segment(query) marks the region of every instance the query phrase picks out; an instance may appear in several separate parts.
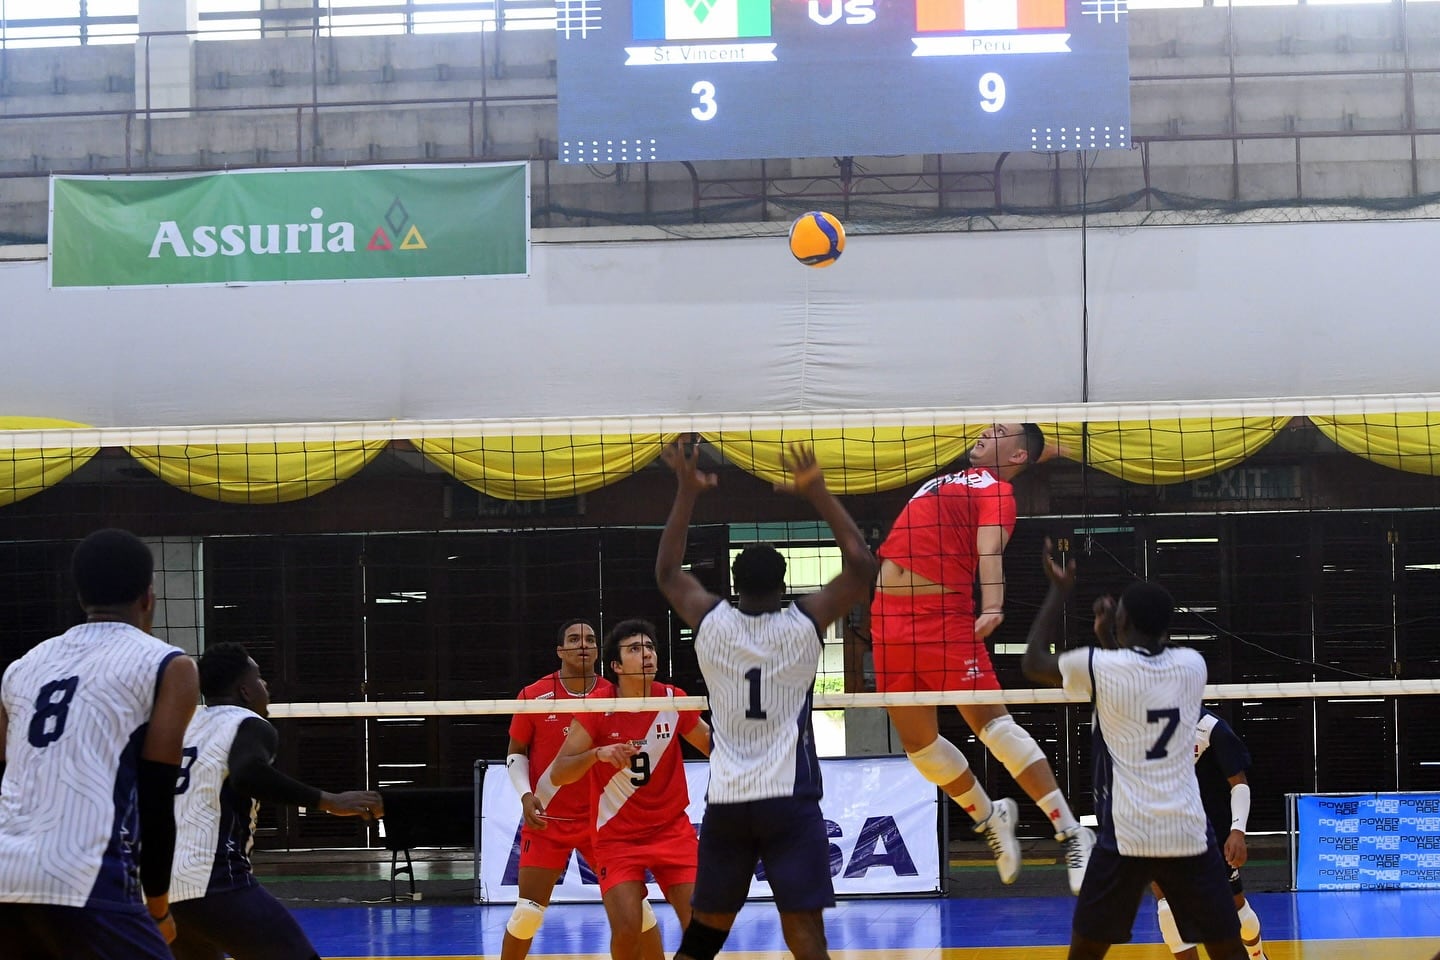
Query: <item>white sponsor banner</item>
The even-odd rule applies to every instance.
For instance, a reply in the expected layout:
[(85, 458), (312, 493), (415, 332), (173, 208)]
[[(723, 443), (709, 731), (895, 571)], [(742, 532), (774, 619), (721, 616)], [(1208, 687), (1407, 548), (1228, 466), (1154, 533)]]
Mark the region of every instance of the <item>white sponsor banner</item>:
[(911, 56), (967, 56), (1013, 54), (1060, 53), (1070, 52), (1068, 33), (1049, 34), (981, 35), (925, 37), (912, 37), (915, 48)]
[(774, 42), (689, 45), (641, 46), (625, 47), (628, 57), (624, 66), (673, 65), (688, 65), (739, 62), (773, 62), (777, 60), (775, 50), (778, 45)]
[[(868, 895), (898, 893), (939, 893), (942, 867), (938, 831), (938, 790), (923, 779), (903, 756), (820, 760), (826, 795), (821, 803), (829, 834), (832, 881), (838, 895)], [(521, 806), (503, 764), (490, 764), (483, 783), (480, 863), (481, 897), (487, 902), (515, 902), (517, 893)], [(593, 871), (573, 853), (551, 899), (568, 902), (598, 902), (601, 894)], [(687, 762), (685, 768), (691, 801), (687, 811), (697, 830), (703, 818), (708, 771), (707, 762)], [(769, 882), (756, 877), (751, 883), (750, 898), (771, 897)], [(658, 886), (650, 884), (650, 896), (660, 898)]]

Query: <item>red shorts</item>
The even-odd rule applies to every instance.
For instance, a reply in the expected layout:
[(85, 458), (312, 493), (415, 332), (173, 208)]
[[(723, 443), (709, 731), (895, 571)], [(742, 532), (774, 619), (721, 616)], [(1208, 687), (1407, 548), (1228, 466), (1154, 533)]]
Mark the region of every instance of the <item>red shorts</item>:
[(955, 592), (911, 595), (876, 592), (871, 605), (871, 628), (877, 691), (886, 692), (1001, 690), (984, 642), (974, 636), (973, 601)]
[(663, 891), (682, 884), (695, 884), (698, 853), (697, 833), (687, 818), (681, 817), (664, 826), (647, 833), (643, 839), (607, 839), (602, 836), (596, 841), (597, 871), (602, 895), (618, 884), (632, 881), (645, 882), (647, 868)]
[(593, 848), (593, 837), (587, 818), (574, 821), (548, 821), (545, 830), (534, 830), (527, 825), (521, 829), (519, 868), (532, 867), (553, 870), (566, 870), (572, 850), (577, 851), (592, 868), (596, 865)]

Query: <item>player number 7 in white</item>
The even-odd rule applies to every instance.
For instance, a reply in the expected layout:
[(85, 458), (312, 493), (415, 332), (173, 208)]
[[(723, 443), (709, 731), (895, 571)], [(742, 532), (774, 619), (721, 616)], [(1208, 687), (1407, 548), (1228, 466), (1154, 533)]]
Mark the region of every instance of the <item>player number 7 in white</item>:
[(1004, 106), (1006, 99), (1006, 87), (1002, 76), (994, 72), (987, 72), (980, 77), (978, 87), (982, 98), (980, 103), (981, 109), (988, 113), (995, 113), (1000, 111)]
[(696, 82), (692, 87), (690, 92), (698, 97), (699, 105), (691, 108), (690, 112), (694, 118), (700, 121), (707, 121), (713, 118), (718, 110), (718, 106), (714, 98), (716, 90), (714, 84), (709, 81), (702, 80)]

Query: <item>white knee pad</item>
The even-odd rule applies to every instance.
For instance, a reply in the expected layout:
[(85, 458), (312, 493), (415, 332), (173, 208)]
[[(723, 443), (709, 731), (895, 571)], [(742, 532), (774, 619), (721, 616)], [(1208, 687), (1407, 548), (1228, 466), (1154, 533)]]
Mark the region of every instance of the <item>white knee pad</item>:
[(1164, 941), (1169, 951), (1173, 954), (1179, 954), (1195, 946), (1182, 940), (1168, 900), (1162, 898), (1157, 901), (1158, 923)]
[(979, 738), (992, 755), (1003, 764), (1012, 777), (1017, 777), (1028, 767), (1035, 763), (1046, 759), (1044, 753), (1030, 734), (1018, 725), (1010, 715), (1006, 714), (992, 720), (978, 733)]
[(658, 920), (648, 900), (642, 898), (642, 919), (640, 929), (643, 933), (657, 926)]
[(952, 743), (943, 737), (938, 737), (931, 744), (914, 753), (907, 753), (908, 758), (917, 770), (928, 781), (939, 786), (943, 786), (952, 782), (962, 776), (970, 767), (963, 753)]
[(1257, 914), (1247, 900), (1244, 906), (1237, 910), (1241, 924), (1241, 933), (1242, 939), (1248, 942), (1252, 942), (1258, 939), (1261, 933), (1261, 925)]
[(520, 898), (517, 902), (506, 925), (506, 931), (519, 940), (532, 940), (541, 925), (546, 907), (528, 899)]

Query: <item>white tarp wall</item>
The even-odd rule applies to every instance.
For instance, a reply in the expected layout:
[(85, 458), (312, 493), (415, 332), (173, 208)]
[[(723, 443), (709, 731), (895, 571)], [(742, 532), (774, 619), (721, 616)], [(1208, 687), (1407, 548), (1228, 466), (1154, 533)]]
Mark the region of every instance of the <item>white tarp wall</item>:
[(0, 263), (0, 415), (54, 417), (103, 427), (348, 420), (552, 417), (1048, 404), (1082, 400), (1084, 299), (1089, 298), (1089, 400), (1108, 401), (1431, 392), (1440, 387), (1440, 336), (1432, 295), (1440, 222), (1419, 220), (1088, 229), (1088, 289), (1079, 229), (1018, 230), (993, 233), (853, 236), (843, 260), (827, 270), (798, 266), (780, 238), (537, 243), (530, 279), (392, 281), (271, 286), (49, 291), (44, 261)]

